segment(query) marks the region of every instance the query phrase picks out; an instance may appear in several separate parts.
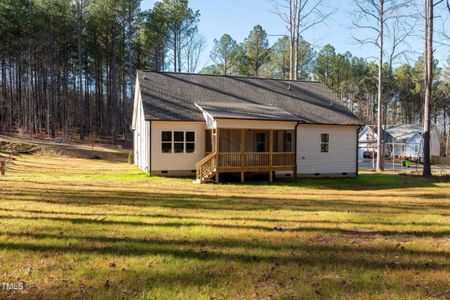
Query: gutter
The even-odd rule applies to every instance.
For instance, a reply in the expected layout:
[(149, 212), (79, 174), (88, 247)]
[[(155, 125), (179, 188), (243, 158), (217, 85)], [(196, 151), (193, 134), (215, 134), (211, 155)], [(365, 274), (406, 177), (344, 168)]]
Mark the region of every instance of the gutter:
[(361, 129), (365, 127), (363, 126), (359, 126), (356, 131), (356, 162), (355, 166), (356, 170), (355, 173), (357, 178), (359, 175), (359, 158), (358, 160), (359, 152), (359, 134)]
[(152, 122), (150, 119), (149, 124), (149, 174), (151, 177), (152, 173)]

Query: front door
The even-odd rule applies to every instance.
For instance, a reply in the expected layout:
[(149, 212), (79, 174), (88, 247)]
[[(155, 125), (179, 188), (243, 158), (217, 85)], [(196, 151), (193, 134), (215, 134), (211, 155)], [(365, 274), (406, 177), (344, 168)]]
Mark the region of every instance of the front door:
[(266, 147), (266, 133), (264, 132), (256, 132), (256, 152), (267, 152)]

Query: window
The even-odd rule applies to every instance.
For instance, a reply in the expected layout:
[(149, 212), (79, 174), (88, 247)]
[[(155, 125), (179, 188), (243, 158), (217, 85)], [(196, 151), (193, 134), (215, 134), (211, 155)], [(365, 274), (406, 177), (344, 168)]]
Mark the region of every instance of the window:
[(195, 151), (195, 132), (186, 132), (186, 153), (194, 153)]
[(256, 135), (256, 152), (265, 152), (266, 144), (266, 134), (263, 132), (257, 132)]
[(181, 132), (178, 131), (174, 132), (174, 153), (183, 153), (184, 151), (184, 143), (185, 141), (184, 136), (184, 132)]
[(162, 134), (161, 138), (162, 144), (162, 153), (172, 153), (172, 132), (168, 131), (163, 131)]
[(175, 132), (169, 131), (163, 131), (161, 137), (162, 153), (195, 153), (195, 132), (173, 131)]
[(285, 132), (285, 139), (284, 152), (292, 152), (292, 133), (290, 132)]
[(414, 148), (415, 150), (414, 149), (415, 153), (419, 153), (419, 145), (417, 144), (416, 143)]
[(321, 152), (324, 153), (328, 153), (329, 151), (329, 134), (325, 133), (321, 134)]

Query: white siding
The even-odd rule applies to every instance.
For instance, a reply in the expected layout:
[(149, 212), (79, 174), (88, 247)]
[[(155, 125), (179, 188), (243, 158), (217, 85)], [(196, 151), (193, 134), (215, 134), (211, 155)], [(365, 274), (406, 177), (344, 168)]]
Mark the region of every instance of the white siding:
[(431, 155), (434, 156), (440, 156), (440, 146), (439, 135), (438, 131), (435, 125), (434, 129), (431, 130)]
[[(162, 171), (185, 171), (184, 174), (188, 174), (193, 170), (195, 170), (195, 164), (205, 157), (205, 123), (203, 122), (155, 121), (151, 122), (151, 140), (152, 150), (151, 155), (152, 169), (152, 173), (158, 174)], [(162, 153), (161, 144), (161, 135), (163, 131), (195, 131), (195, 153)], [(172, 173), (175, 174), (182, 174), (184, 173)]]
[(150, 147), (149, 143), (150, 127), (150, 122), (146, 121), (145, 120), (141, 99), (139, 87), (137, 83), (136, 88), (135, 102), (134, 109), (134, 118), (133, 122), (134, 130), (134, 163), (141, 169), (146, 173), (150, 173)]
[[(357, 127), (353, 126), (314, 125), (299, 125), (297, 136), (297, 163), (298, 169), (297, 173), (301, 176), (312, 176), (318, 173), (322, 175), (342, 175), (342, 173), (347, 173), (351, 175), (356, 173)], [(321, 153), (321, 133), (329, 133), (329, 153)]]

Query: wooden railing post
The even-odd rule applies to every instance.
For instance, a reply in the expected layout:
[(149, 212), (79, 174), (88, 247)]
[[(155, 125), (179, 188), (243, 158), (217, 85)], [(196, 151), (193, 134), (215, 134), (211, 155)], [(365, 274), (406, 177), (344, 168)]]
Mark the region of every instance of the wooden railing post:
[(272, 182), (273, 180), (273, 144), (273, 130), (270, 130), (269, 139), (269, 181)]
[(245, 129), (241, 129), (241, 133), (240, 148), (240, 158), (241, 176), (241, 181), (243, 184), (245, 180), (244, 165), (245, 153), (244, 155), (245, 149)]
[(1, 160), (0, 163), (0, 171), (2, 176), (5, 176), (6, 172), (6, 162), (5, 160)]

